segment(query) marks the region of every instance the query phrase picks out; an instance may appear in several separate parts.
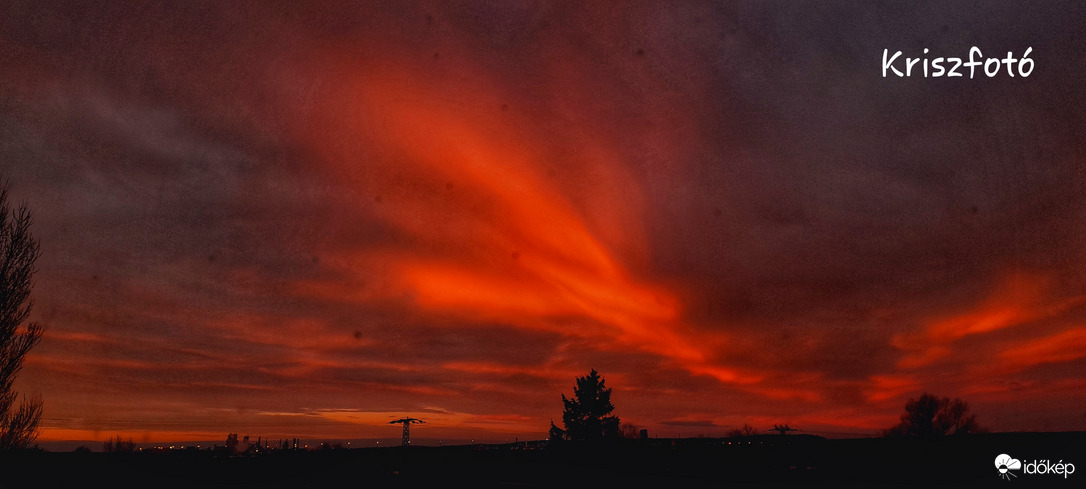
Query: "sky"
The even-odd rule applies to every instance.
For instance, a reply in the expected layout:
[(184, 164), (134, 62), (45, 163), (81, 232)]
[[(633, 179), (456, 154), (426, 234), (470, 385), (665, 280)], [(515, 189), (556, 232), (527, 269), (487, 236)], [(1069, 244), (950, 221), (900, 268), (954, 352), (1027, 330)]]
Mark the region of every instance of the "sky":
[[(745, 423), (765, 430), (778, 423), (829, 436), (873, 435), (895, 424), (907, 400), (924, 392), (967, 400), (979, 423), (992, 431), (1086, 430), (1086, 125), (1084, 5), (1080, 3), (668, 2), (200, 2), (45, 2), (8, 0), (0, 8), (0, 170), (14, 201), (27, 203), (43, 251), (35, 278), (33, 318), (47, 328), (15, 384), (20, 393), (41, 396), (45, 409), (40, 440), (104, 440), (117, 434), (142, 442), (225, 439), (226, 434), (333, 439), (397, 437), (396, 416), (422, 417), (416, 437), (486, 440), (543, 439), (578, 377), (596, 368), (612, 389), (616, 415), (656, 436), (718, 436)], [(973, 45), (992, 58), (1032, 51), (1029, 76), (882, 77), (883, 49), (910, 57), (967, 57)]]

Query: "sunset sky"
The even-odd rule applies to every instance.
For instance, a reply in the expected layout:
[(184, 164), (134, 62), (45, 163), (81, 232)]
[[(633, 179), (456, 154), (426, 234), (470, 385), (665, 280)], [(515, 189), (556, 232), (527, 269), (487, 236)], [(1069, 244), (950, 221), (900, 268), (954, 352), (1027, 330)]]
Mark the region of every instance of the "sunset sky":
[[(424, 418), (416, 437), (484, 440), (543, 439), (578, 377), (597, 368), (614, 391), (615, 414), (657, 436), (719, 435), (746, 422), (764, 430), (779, 422), (825, 436), (872, 435), (894, 424), (906, 401), (924, 392), (967, 400), (981, 425), (993, 430), (1086, 430), (1086, 35), (1086, 6), (1080, 2), (949, 4), (816, 3), (408, 2), (42, 2), (5, 1), (0, 8), (0, 171), (15, 201), (28, 204), (41, 245), (32, 316), (47, 328), (17, 381), (18, 392), (43, 397), (42, 440), (224, 440), (227, 432), (263, 437), (340, 438), (398, 437), (393, 415)], [(883, 48), (910, 57), (966, 57), (972, 45), (993, 58), (1032, 49), (1030, 77), (882, 78)]]

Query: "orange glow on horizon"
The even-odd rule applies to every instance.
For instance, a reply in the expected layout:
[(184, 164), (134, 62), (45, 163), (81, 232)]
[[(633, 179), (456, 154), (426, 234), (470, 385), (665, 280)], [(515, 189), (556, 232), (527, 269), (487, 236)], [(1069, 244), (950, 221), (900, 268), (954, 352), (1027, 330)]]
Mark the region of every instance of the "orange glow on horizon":
[(186, 441), (225, 440), (225, 433), (205, 431), (136, 430), (96, 430), (59, 428), (47, 426), (43, 426), (41, 435), (36, 439), (40, 442), (71, 441), (81, 441), (91, 443), (91, 450), (100, 450), (102, 446), (93, 443), (103, 443), (112, 438), (130, 439), (135, 443), (166, 443)]

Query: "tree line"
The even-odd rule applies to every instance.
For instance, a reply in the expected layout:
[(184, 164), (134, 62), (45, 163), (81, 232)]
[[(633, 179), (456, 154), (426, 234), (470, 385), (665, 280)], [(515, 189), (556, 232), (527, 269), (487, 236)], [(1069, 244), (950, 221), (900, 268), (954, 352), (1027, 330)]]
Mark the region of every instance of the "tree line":
[[(593, 368), (587, 375), (576, 377), (572, 398), (561, 395), (564, 408), (562, 415), (563, 429), (551, 421), (547, 439), (554, 441), (595, 442), (637, 437), (637, 428), (631, 424), (621, 424), (618, 416), (613, 415), (614, 407), (611, 401), (612, 389), (605, 385), (605, 379)], [(910, 398), (897, 424), (883, 431), (882, 435), (888, 437), (934, 437), (971, 434), (983, 431), (967, 403), (957, 398), (940, 397), (925, 393), (917, 398)], [(728, 432), (727, 437), (752, 436), (759, 431), (747, 423), (741, 427)]]

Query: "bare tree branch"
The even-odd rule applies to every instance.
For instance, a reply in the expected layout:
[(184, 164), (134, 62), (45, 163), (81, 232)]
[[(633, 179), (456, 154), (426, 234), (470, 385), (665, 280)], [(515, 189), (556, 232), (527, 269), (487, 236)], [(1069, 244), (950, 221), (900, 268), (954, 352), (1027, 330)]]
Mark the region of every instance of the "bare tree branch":
[(33, 286), (32, 276), (35, 272), (34, 263), (41, 253), (39, 245), (29, 231), (32, 221), (31, 214), (25, 204), (13, 211), (8, 204), (7, 182), (0, 181), (0, 450), (26, 448), (38, 437), (43, 405), (40, 397), (29, 399), (24, 398), (16, 408), (17, 393), (13, 390), (14, 380), (21, 370), (26, 354), (42, 339), (43, 327), (37, 323), (24, 324), (29, 317), (33, 304), (29, 297)]

